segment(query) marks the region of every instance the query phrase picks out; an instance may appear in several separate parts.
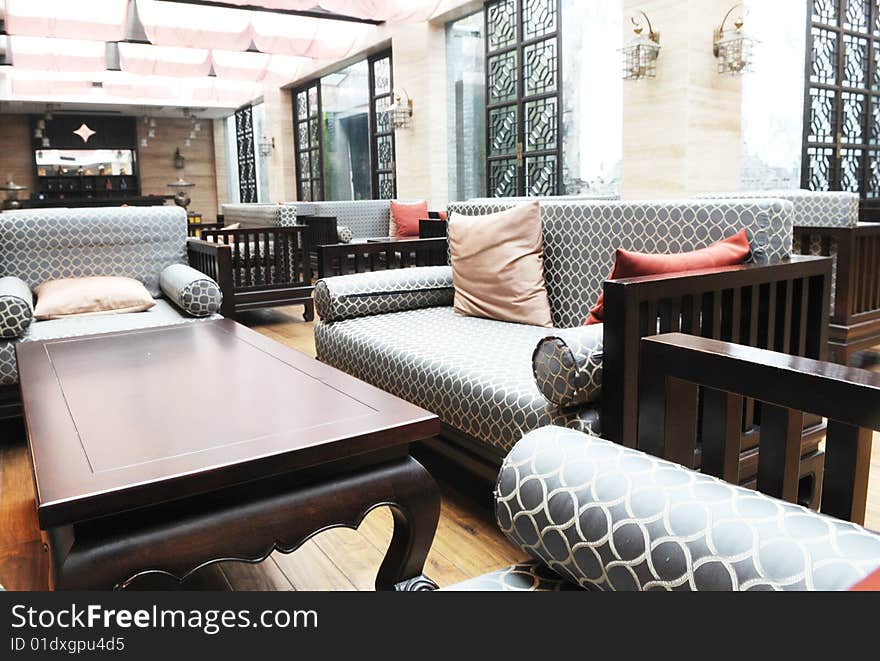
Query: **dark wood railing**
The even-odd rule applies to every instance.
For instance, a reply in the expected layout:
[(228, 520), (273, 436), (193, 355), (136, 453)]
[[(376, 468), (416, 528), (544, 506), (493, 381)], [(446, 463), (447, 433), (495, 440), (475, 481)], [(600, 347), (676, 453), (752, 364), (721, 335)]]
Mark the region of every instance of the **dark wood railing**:
[(880, 223), (861, 223), (853, 228), (795, 228), (795, 238), (803, 255), (817, 250), (822, 255), (836, 257), (836, 281), (831, 319), (830, 342), (831, 359), (842, 364), (849, 364), (853, 354), (880, 344)]
[(763, 418), (756, 488), (763, 493), (797, 503), (799, 494), (802, 418), (808, 413), (828, 419), (823, 478), (820, 471), (821, 512), (864, 525), (873, 430), (880, 430), (880, 374), (765, 350), (675, 333), (642, 340), (642, 380), (638, 448), (693, 468), (698, 440), (702, 446), (702, 471), (733, 483), (739, 483), (740, 414), (745, 397), (762, 402)]
[[(610, 281), (605, 282), (605, 325), (602, 413), (602, 432), (604, 437), (634, 448), (638, 440), (639, 415), (638, 398), (640, 374), (639, 355), (641, 338), (662, 333), (679, 332), (823, 360), (827, 354), (827, 344), (831, 259), (799, 256), (778, 264), (754, 264), (688, 273)], [(754, 448), (760, 440), (756, 429), (761, 411), (746, 401), (743, 450)], [(805, 427), (811, 430), (812, 446), (818, 446), (821, 421), (815, 418), (806, 420)], [(743, 458), (756, 464), (757, 458), (754, 454)]]
[(320, 278), (349, 274), (397, 269), (418, 266), (436, 266), (448, 264), (448, 241), (444, 238), (425, 239), (413, 238), (390, 239), (344, 244), (321, 245), (316, 247), (318, 255), (318, 273)]

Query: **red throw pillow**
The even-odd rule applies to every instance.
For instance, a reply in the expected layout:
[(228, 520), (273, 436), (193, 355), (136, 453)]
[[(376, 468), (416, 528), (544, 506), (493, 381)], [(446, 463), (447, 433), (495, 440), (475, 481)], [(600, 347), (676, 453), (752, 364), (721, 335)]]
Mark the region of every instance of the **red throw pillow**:
[(448, 212), (446, 211), (439, 211), (438, 214), (439, 219), (443, 221), (448, 221)]
[(391, 201), (391, 217), (392, 223), (397, 227), (397, 237), (419, 237), (419, 220), (428, 218), (429, 215), (427, 202), (422, 202), (409, 204)]
[[(678, 254), (648, 254), (626, 251), (619, 248), (616, 252), (615, 265), (609, 279), (620, 279), (691, 271), (743, 264), (750, 255), (750, 245), (746, 231), (742, 230), (738, 234), (718, 242), (706, 248)], [(604, 322), (604, 292), (602, 292), (586, 320), (585, 325), (599, 324)]]
[(873, 573), (849, 589), (849, 591), (857, 591), (880, 592), (880, 568)]

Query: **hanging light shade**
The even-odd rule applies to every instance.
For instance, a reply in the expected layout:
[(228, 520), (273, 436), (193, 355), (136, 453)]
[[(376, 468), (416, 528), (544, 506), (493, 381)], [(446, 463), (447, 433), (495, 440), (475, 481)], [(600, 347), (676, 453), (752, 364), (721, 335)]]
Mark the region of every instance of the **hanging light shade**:
[(640, 12), (648, 28), (648, 36), (644, 35), (644, 27), (639, 19), (632, 18), (634, 36), (622, 49), (623, 80), (638, 80), (656, 77), (656, 63), (661, 49), (660, 44), (660, 35), (654, 31), (649, 18), (644, 12)]
[(731, 8), (725, 16), (720, 26), (714, 31), (713, 52), (717, 60), (717, 70), (720, 75), (739, 76), (753, 70), (753, 55), (754, 47), (757, 41), (744, 31), (744, 22), (741, 16), (734, 21), (733, 29), (727, 28), (727, 22), (736, 8), (743, 8), (741, 3)]

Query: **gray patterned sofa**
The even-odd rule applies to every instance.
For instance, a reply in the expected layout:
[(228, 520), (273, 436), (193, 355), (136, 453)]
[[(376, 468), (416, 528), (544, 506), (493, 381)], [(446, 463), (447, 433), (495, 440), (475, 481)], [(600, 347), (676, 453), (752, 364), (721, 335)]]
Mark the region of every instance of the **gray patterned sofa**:
[(295, 208), (300, 216), (314, 216), (336, 218), (338, 231), (347, 228), (350, 232), (350, 239), (364, 239), (388, 237), (390, 230), (390, 200), (365, 200), (360, 201), (295, 202), (285, 205)]
[(297, 224), (297, 211), (296, 207), (274, 204), (234, 204), (228, 203), (221, 206), (225, 226), (239, 224), (243, 228), (251, 228), (256, 229), (270, 227), (278, 227), (293, 226)]
[[(176, 207), (114, 208), (108, 207), (70, 210), (30, 211), (0, 215), (0, 417), (16, 417), (21, 412), (15, 349), (16, 343), (186, 323), (214, 317), (221, 307), (222, 295), (216, 281), (187, 265), (187, 218), (184, 210)], [(51, 279), (108, 275), (129, 277), (141, 281), (158, 303), (150, 311), (132, 314), (87, 316), (44, 321), (33, 321), (33, 288)]]
[(652, 590), (719, 591), (744, 590), (846, 590), (880, 567), (880, 536), (852, 523), (834, 519), (603, 440), (560, 427), (549, 427), (527, 434), (504, 461), (495, 490), (496, 519), (504, 534), (535, 561), (509, 567), (449, 588), (464, 591)]
[[(444, 441), (435, 447), (493, 480), (503, 457), (526, 432), (552, 424), (598, 435), (635, 447), (640, 337), (671, 329), (729, 339), (734, 324), (739, 334), (742, 306), (733, 307), (734, 300), (758, 301), (786, 283), (809, 279), (810, 306), (824, 305), (822, 283), (830, 266), (825, 259), (791, 257), (792, 203), (768, 198), (756, 200), (633, 202), (566, 202), (542, 204), (545, 250), (545, 274), (555, 329), (538, 328), (454, 315), (452, 274), (450, 266), (331, 278), (317, 282), (315, 296), (320, 322), (314, 331), (319, 359), (438, 414), (444, 426)], [(616, 247), (649, 252), (677, 252), (702, 247), (744, 229), (749, 232), (753, 264), (716, 271), (609, 282)], [(606, 297), (605, 326), (582, 326), (603, 285)], [(452, 204), (450, 212), (478, 215), (510, 207), (508, 202), (490, 204)], [(755, 337), (741, 339), (758, 343), (771, 320), (754, 318)], [(824, 357), (815, 341), (804, 346), (808, 357)], [(819, 319), (810, 318), (810, 331), (818, 335)], [(798, 323), (776, 326), (797, 333)]]

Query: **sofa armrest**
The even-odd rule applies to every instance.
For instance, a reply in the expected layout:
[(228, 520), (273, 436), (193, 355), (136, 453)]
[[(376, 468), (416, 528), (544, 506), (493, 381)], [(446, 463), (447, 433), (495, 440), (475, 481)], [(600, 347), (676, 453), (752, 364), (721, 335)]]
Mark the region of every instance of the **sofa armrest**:
[(164, 294), (183, 311), (194, 317), (208, 317), (220, 311), (223, 298), (219, 285), (211, 278), (189, 266), (181, 264), (177, 264), (166, 267), (163, 271), (160, 278), (160, 286)]
[(554, 335), (543, 339), (536, 348), (532, 357), (533, 373), (537, 384), (543, 395), (551, 402), (563, 408), (568, 408), (596, 401), (601, 396), (604, 326), (600, 324), (560, 330)]
[(806, 589), (843, 591), (871, 573), (880, 563), (880, 536), (851, 523), (837, 520), (682, 467), (674, 463), (572, 430), (549, 426), (526, 435), (509, 454), (502, 467), (495, 493), (496, 517), (502, 530), (516, 545), (565, 578), (586, 588), (613, 590), (667, 589), (700, 590)]
[(821, 360), (827, 357), (831, 272), (831, 258), (795, 256), (782, 262), (750, 264), (691, 272), (606, 281), (604, 289), (605, 297), (602, 415), (603, 437), (636, 448), (637, 438), (641, 338), (661, 333), (678, 332), (748, 345)]
[(424, 267), (347, 275), (323, 279), (315, 285), (315, 303), (317, 313), (324, 322), (333, 322), (360, 317), (434, 307), (451, 306), (454, 299), (454, 291), (451, 267)]
[(33, 320), (33, 295), (27, 284), (19, 278), (13, 277), (2, 277), (0, 281), (0, 338), (7, 339), (21, 337), (28, 328)]

